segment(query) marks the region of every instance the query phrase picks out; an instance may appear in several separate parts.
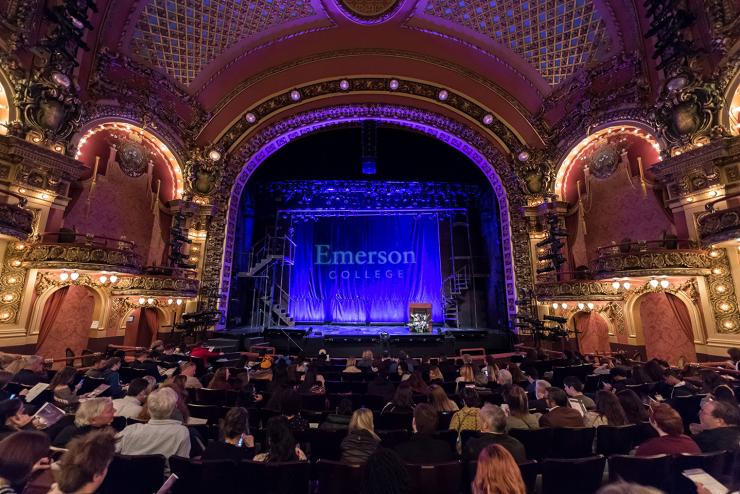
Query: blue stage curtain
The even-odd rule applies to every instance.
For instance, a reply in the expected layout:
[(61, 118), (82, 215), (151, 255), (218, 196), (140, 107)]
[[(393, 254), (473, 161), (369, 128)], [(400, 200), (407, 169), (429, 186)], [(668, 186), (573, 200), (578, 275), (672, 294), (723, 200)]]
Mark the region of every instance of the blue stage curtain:
[(441, 274), (438, 222), (436, 213), (376, 216), (319, 217), (314, 219), (294, 218), (295, 263), (292, 269), (290, 287), (291, 300), (290, 313), (297, 322), (368, 323), (372, 322), (403, 323), (408, 321), (408, 304), (416, 302), (432, 303), (434, 321), (442, 321)]

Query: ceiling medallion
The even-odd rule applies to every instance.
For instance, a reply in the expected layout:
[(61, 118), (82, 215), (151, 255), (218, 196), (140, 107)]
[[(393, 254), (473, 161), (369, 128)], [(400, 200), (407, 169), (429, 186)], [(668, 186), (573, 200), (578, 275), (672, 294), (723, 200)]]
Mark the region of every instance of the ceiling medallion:
[(116, 158), (119, 166), (125, 175), (135, 178), (144, 174), (147, 170), (148, 163), (151, 159), (149, 151), (143, 143), (141, 138), (133, 133), (121, 140), (117, 147), (118, 148)]
[(344, 14), (353, 21), (362, 24), (373, 24), (383, 22), (393, 16), (399, 9), (403, 3), (403, 0), (335, 0), (337, 5)]
[(591, 175), (598, 179), (605, 179), (611, 176), (616, 170), (619, 164), (620, 154), (618, 147), (612, 143), (606, 142), (597, 148), (590, 157), (588, 165)]

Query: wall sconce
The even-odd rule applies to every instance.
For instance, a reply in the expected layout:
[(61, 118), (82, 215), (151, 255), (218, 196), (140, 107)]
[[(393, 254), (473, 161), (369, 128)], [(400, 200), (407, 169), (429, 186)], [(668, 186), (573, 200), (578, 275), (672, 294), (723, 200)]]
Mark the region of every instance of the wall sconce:
[(74, 281), (76, 281), (79, 277), (80, 276), (78, 272), (74, 271), (69, 275), (71, 280)]
[(67, 281), (69, 278), (69, 273), (66, 272), (66, 271), (59, 274), (59, 279), (63, 282)]
[(182, 299), (178, 298), (177, 300), (176, 298), (176, 303), (178, 306), (182, 305), (183, 301)]
[(167, 301), (168, 306), (169, 305), (172, 305), (174, 302), (175, 301), (171, 298), (170, 297)]
[(148, 298), (146, 302), (150, 305), (154, 304), (154, 299), (152, 298)]
[(112, 284), (113, 284), (117, 283), (118, 279), (119, 278), (115, 275), (110, 275), (109, 279)]
[(628, 281), (626, 281), (620, 282), (616, 280), (612, 283), (612, 287), (615, 289), (620, 289), (620, 287), (626, 290), (630, 289), (632, 284)]
[(669, 288), (670, 284), (668, 280), (662, 280), (661, 279), (660, 284), (663, 289), (665, 289)]
[(98, 279), (98, 280), (101, 284), (105, 284), (108, 280), (108, 277), (105, 275), (101, 275)]
[(145, 298), (141, 297), (138, 299), (138, 303), (141, 305), (144, 305), (145, 301), (146, 302)]

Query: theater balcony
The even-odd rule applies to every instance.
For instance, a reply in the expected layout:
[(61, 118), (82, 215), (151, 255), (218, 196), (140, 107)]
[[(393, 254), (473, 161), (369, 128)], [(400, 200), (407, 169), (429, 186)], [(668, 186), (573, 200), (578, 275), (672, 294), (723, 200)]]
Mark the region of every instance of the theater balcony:
[(26, 244), (16, 244), (15, 249), (25, 250), (22, 260), (23, 266), (29, 269), (54, 269), (107, 271), (123, 273), (142, 273), (142, 259), (134, 250), (134, 243), (129, 241), (104, 237), (97, 237), (61, 231), (54, 233), (47, 233), (40, 236), (37, 241)]
[[(719, 200), (710, 202), (705, 205), (706, 212), (698, 217), (697, 222), (697, 229), (702, 245), (707, 246), (717, 245), (732, 240), (740, 238), (740, 198), (740, 194), (736, 194), (730, 197), (724, 197)], [(735, 204), (731, 204), (734, 199)]]
[(2, 191), (0, 194), (0, 220), (0, 235), (5, 235), (20, 240), (26, 240), (33, 232), (33, 212), (26, 208), (27, 199), (20, 195), (7, 191)]
[(167, 267), (147, 267), (142, 274), (123, 277), (121, 279), (112, 291), (113, 296), (133, 296), (172, 297), (187, 298), (194, 297), (198, 294), (199, 282), (197, 278), (197, 272), (193, 270)]
[(624, 243), (597, 248), (597, 258), (592, 262), (591, 271), (594, 279), (601, 279), (621, 277), (664, 276), (700, 276), (710, 274), (712, 262), (709, 252), (693, 241), (674, 239), (644, 241)]

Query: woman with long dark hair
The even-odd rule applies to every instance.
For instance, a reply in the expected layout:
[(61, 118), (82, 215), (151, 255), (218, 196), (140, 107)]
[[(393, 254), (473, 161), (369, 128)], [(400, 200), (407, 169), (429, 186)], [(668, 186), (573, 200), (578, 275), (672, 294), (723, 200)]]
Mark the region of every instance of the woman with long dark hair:
[(514, 429), (539, 429), (539, 418), (541, 414), (534, 414), (530, 413), (528, 399), (526, 392), (520, 387), (515, 385), (506, 393), (505, 398), (507, 413), (507, 430)]
[(609, 391), (600, 390), (596, 396), (596, 410), (592, 412), (588, 412), (585, 417), (586, 426), (593, 427), (597, 427), (602, 425), (617, 426), (628, 425), (628, 421), (624, 410), (615, 394)]
[(231, 390), (233, 389), (229, 381), (229, 377), (230, 377), (228, 368), (222, 367), (217, 369), (213, 377), (209, 383), (208, 388), (210, 389), (227, 390)]
[(307, 394), (325, 394), (324, 382), (324, 378), (318, 374), (316, 367), (314, 365), (308, 364), (298, 389), (300, 393)]
[(299, 448), (295, 439), (288, 426), (288, 422), (286, 418), (281, 416), (277, 416), (269, 419), (267, 423), (266, 431), (267, 451), (259, 454), (254, 457), (254, 461), (271, 462), (306, 461), (307, 458), (303, 451)]
[(50, 442), (48, 436), (44, 433), (32, 431), (21, 431), (10, 435), (0, 442), (0, 494), (14, 494), (22, 491), (26, 483), (34, 472), (44, 469), (48, 469), (50, 464), (49, 455)]
[(381, 413), (412, 413), (415, 406), (413, 399), (413, 393), (410, 386), (405, 383), (400, 383), (396, 390), (392, 400), (382, 409)]
[[(70, 386), (77, 372), (75, 368), (71, 367), (66, 367), (56, 373), (50, 382), (48, 389), (52, 391), (55, 401), (60, 404), (68, 406), (79, 403), (79, 398), (75, 393)], [(79, 389), (80, 385), (79, 386), (75, 389)]]

